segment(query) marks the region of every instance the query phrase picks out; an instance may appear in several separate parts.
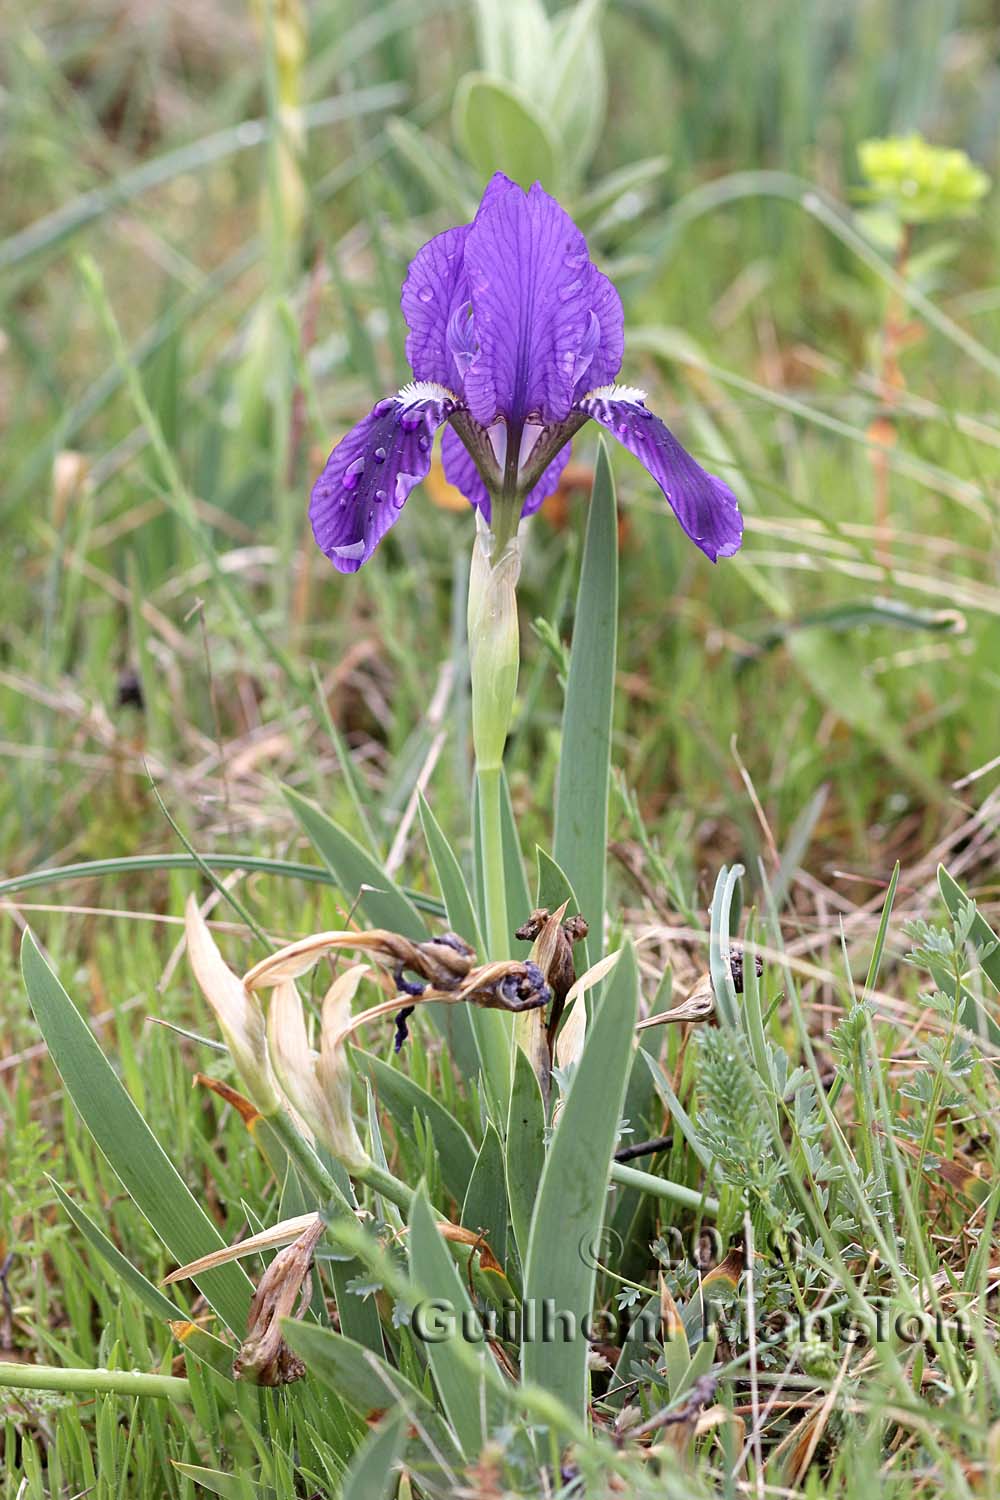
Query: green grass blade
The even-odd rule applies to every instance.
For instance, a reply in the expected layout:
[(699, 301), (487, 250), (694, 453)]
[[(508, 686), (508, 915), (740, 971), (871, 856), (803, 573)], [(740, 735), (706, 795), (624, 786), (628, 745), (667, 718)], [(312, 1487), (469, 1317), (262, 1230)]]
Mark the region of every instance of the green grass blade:
[(926, 771), (917, 752), (907, 744), (904, 733), (895, 723), (884, 693), (876, 683), (858, 674), (856, 657), (847, 642), (832, 632), (817, 629), (793, 635), (788, 643), (789, 653), (805, 677), (816, 696), (854, 730), (872, 742), (932, 806), (942, 801), (942, 788)]
[[(206, 865), (214, 869), (243, 870), (249, 873), (271, 874), (278, 877), (334, 886), (340, 884), (331, 870), (323, 866), (246, 854), (227, 854), (211, 852), (195, 856), (185, 853), (166, 853), (95, 860), (36, 870), (0, 882), (0, 897), (5, 898), (17, 892), (42, 886), (75, 880), (179, 869), (197, 870)], [(439, 918), (446, 915), (441, 901), (419, 892), (407, 891), (404, 896), (417, 909)]]
[(474, 947), (481, 956), (485, 951), (472, 897), (468, 889), (458, 858), (422, 794), (419, 795), (419, 813), (422, 827), (444, 903), (450, 928)]
[(735, 1028), (739, 1023), (739, 1007), (731, 967), (730, 956), (731, 912), (739, 880), (744, 872), (743, 865), (736, 865), (731, 868), (724, 866), (719, 871), (711, 905), (710, 954), (710, 969), (717, 1010), (724, 1023)]
[(369, 849), (377, 857), (380, 851), (380, 845), (371, 823), (362, 780), (348, 747), (332, 717), (318, 669), (314, 664), (312, 670), (313, 685), (321, 721), (334, 748), (343, 781), (348, 793), (354, 813), (363, 832)]
[[(269, 121), (258, 118), (241, 122), (162, 155), (125, 174), (114, 176), (109, 186), (88, 191), (0, 242), (0, 269), (7, 270), (41, 252), (50, 252), (89, 224), (182, 175), (209, 168), (235, 154), (261, 146), (270, 138)], [(306, 128), (324, 127), (353, 113), (387, 110), (399, 104), (404, 93), (398, 84), (383, 84), (317, 102), (303, 112)]]
[(460, 1205), (463, 1201), (476, 1163), (476, 1149), (466, 1132), (443, 1105), (404, 1073), (390, 1066), (374, 1055), (360, 1049), (354, 1049), (353, 1054), (359, 1070), (370, 1078), (380, 1100), (387, 1108), (395, 1121), (397, 1129), (406, 1134), (411, 1133), (414, 1110), (418, 1113), (433, 1135), (440, 1162), (442, 1179), (447, 1190)]
[[(537, 906), (552, 911), (556, 910), (568, 900), (567, 916), (571, 916), (582, 910), (569, 879), (554, 859), (541, 846), (536, 846), (537, 884)], [(590, 965), (590, 938), (584, 938), (576, 949), (576, 972), (581, 975)]]
[(383, 1500), (392, 1493), (392, 1472), (401, 1452), (405, 1431), (406, 1413), (397, 1411), (386, 1418), (368, 1437), (356, 1453), (344, 1477), (341, 1500)]
[[(22, 970), (32, 1009), (54, 1063), (81, 1117), (123, 1185), (169, 1251), (182, 1264), (226, 1245), (218, 1230), (193, 1197), (104, 1056), (87, 1023), (49, 967), (29, 931), (22, 944)], [(245, 1328), (251, 1290), (249, 1279), (239, 1265), (232, 1263), (198, 1277), (198, 1287), (229, 1328), (241, 1337)]]
[(202, 1489), (225, 1500), (247, 1500), (248, 1496), (258, 1497), (262, 1500), (267, 1491), (244, 1475), (236, 1475), (222, 1471), (175, 1460), (173, 1466), (176, 1471), (190, 1479)]
[(889, 884), (865, 982), (866, 992), (875, 986), (885, 946), (891, 914), (901, 870), (901, 862), (897, 860)]
[[(472, 899), (457, 857), (422, 795), (418, 801), (421, 823), (445, 906), (449, 927), (484, 955), (486, 951)], [(453, 1026), (463, 1021), (470, 1030), (493, 1109), (506, 1098), (510, 1064), (511, 1029), (499, 1013), (475, 1007), (462, 1007), (451, 1018)]]
[[(938, 885), (943, 900), (953, 918), (958, 916), (962, 904), (970, 900), (966, 893), (942, 865), (938, 869)], [(970, 930), (970, 939), (977, 944), (985, 947), (1000, 940), (987, 921), (977, 912)], [(1000, 990), (1000, 947), (995, 947), (992, 952), (986, 954), (982, 962), (982, 970), (996, 988)]]
[(390, 929), (416, 941), (427, 939), (427, 928), (416, 908), (392, 879), (364, 848), (312, 802), (293, 789), (284, 786), (283, 792), (300, 825), (350, 904), (357, 902), (373, 926)]
[(507, 778), (505, 771), (501, 777), (501, 828), (503, 843), (507, 909), (511, 934), (510, 956), (517, 957), (519, 952), (527, 952), (527, 944), (522, 947), (513, 939), (513, 932), (526, 921), (532, 909), (530, 891), (525, 874), (522, 851)]
[(672, 1123), (679, 1131), (706, 1171), (710, 1173), (712, 1166), (712, 1155), (702, 1140), (694, 1123), (677, 1097), (670, 1082), (656, 1057), (644, 1050), (641, 1055), (650, 1072), (657, 1092), (665, 1108), (669, 1111)]
[(422, 1188), (415, 1195), (410, 1217), (409, 1247), (411, 1274), (421, 1295), (446, 1308), (458, 1320), (454, 1335), (440, 1341), (428, 1340), (425, 1346), (429, 1364), (444, 1408), (464, 1454), (470, 1459), (478, 1455), (488, 1434), (484, 1429), (484, 1414), (495, 1406), (495, 1399), (487, 1392), (485, 1405), (481, 1381), (473, 1377), (466, 1351), (462, 1349), (462, 1319), (472, 1313), (472, 1304), (467, 1290), (438, 1229), (426, 1195)]
[(567, 916), (572, 915), (580, 910), (573, 887), (565, 873), (551, 856), (540, 846), (536, 846), (537, 890), (537, 903), (539, 907), (547, 907), (550, 911), (558, 908), (565, 901), (569, 901)]
[[(964, 988), (965, 997), (960, 1016), (961, 1023), (971, 1032), (981, 1035), (985, 1030), (985, 1036), (991, 1047), (1000, 1049), (1000, 1028), (995, 1017), (968, 988)], [(957, 918), (963, 904), (969, 900), (968, 896), (941, 864), (938, 868), (938, 884), (940, 893), (951, 916)], [(969, 932), (969, 939), (977, 945), (986, 948), (1000, 940), (984, 917), (977, 911)], [(981, 961), (981, 970), (996, 989), (1000, 990), (1000, 946), (995, 946), (991, 952), (987, 951)]]
[(545, 1111), (537, 1077), (524, 1051), (519, 1046), (514, 1048), (514, 1072), (507, 1125), (506, 1175), (511, 1224), (522, 1265), (527, 1259), (531, 1222), (545, 1159)]
[(426, 1396), (403, 1375), (374, 1353), (348, 1338), (314, 1323), (286, 1319), (282, 1326), (287, 1343), (307, 1364), (310, 1374), (332, 1390), (337, 1397), (363, 1416), (368, 1416), (399, 1405), (412, 1417), (431, 1412), (431, 1404)]
[[(588, 1409), (587, 1345), (580, 1324), (591, 1312), (596, 1280), (593, 1247), (597, 1244), (605, 1209), (609, 1176), (632, 1057), (633, 1033), (638, 1007), (638, 974), (634, 949), (627, 944), (610, 980), (588, 1036), (547, 1156), (531, 1226), (525, 1274), (525, 1299), (528, 1306), (541, 1311), (550, 1297), (557, 1309), (571, 1313), (577, 1323), (571, 1339), (562, 1343), (558, 1328), (554, 1340), (538, 1336), (522, 1345), (522, 1378), (542, 1386), (583, 1419)], [(517, 1148), (508, 1140), (508, 1154)]]
[(485, 1234), (489, 1246), (500, 1265), (506, 1268), (508, 1227), (508, 1209), (503, 1148), (499, 1134), (492, 1123), (488, 1123), (481, 1148), (471, 1175), (462, 1208), (461, 1221), (464, 1227)]
[(153, 1317), (167, 1322), (180, 1317), (179, 1309), (131, 1263), (104, 1233), (51, 1176), (49, 1180), (65, 1212), (81, 1235), (109, 1266), (120, 1282), (136, 1295)]
[(593, 959), (602, 957), (609, 784), (614, 681), (617, 645), (618, 582), (617, 514), (614, 482), (604, 441), (599, 445), (578, 594), (564, 712), (556, 804), (554, 858), (570, 882), (591, 929), (590, 952)]

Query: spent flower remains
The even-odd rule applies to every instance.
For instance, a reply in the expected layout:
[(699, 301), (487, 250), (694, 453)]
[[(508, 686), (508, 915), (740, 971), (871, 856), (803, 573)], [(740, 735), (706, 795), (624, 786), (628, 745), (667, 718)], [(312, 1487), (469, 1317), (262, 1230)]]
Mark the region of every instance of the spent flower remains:
[(336, 445), (312, 491), (310, 513), (317, 544), (338, 570), (353, 573), (365, 562), (396, 519), (409, 494), (429, 473), (434, 434), (443, 425), (442, 458), (446, 476), (481, 514), (497, 538), (496, 558), (524, 515), (532, 515), (557, 486), (575, 433), (593, 418), (637, 457), (656, 481), (686, 533), (712, 561), (736, 553), (742, 541), (742, 520), (736, 498), (724, 482), (704, 470), (646, 405), (643, 391), (616, 382), (624, 351), (624, 312), (616, 289), (591, 261), (584, 236), (557, 202), (536, 183), (527, 193), (500, 172), (491, 179), (472, 223), (447, 230), (430, 240), (415, 256), (402, 286), (401, 303), (409, 331), (405, 345), (414, 380), (379, 403)]

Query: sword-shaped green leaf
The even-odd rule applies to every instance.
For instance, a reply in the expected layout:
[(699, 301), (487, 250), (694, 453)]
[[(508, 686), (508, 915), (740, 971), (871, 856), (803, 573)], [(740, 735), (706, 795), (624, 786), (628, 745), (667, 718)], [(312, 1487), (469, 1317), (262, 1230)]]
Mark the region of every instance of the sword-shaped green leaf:
[(575, 892), (582, 912), (590, 924), (589, 953), (592, 961), (602, 956), (612, 719), (617, 640), (618, 583), (617, 514), (614, 483), (605, 445), (600, 443), (591, 500), (578, 594), (564, 712), (556, 804), (554, 857)]
[[(22, 972), (33, 1012), (54, 1063), (83, 1121), (123, 1185), (172, 1256), (184, 1264), (226, 1245), (216, 1226), (198, 1204), (115, 1073), (86, 1022), (46, 962), (29, 931), (22, 944)], [(197, 1283), (207, 1300), (231, 1330), (241, 1337), (245, 1329), (252, 1284), (241, 1267), (232, 1262), (199, 1277)]]
[[(524, 1281), (526, 1311), (522, 1349), (523, 1380), (542, 1386), (583, 1419), (586, 1415), (589, 1396), (584, 1322), (592, 1311), (601, 1228), (604, 1218), (609, 1178), (632, 1057), (634, 1028), (638, 1009), (638, 974), (634, 951), (630, 944), (624, 948), (589, 1031), (544, 1166), (531, 1225)], [(575, 1325), (565, 1341), (562, 1328), (544, 1329), (545, 1314), (548, 1307), (569, 1315)]]

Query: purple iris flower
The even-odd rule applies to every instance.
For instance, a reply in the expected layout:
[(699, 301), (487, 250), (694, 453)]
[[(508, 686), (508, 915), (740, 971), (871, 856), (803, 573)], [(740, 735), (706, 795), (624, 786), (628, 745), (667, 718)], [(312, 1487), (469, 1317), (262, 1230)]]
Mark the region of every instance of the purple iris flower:
[(382, 401), (336, 445), (312, 491), (310, 513), (316, 542), (337, 569), (356, 572), (394, 523), (410, 491), (428, 475), (435, 431), (445, 424), (442, 448), (444, 472), (503, 540), (554, 491), (570, 454), (570, 440), (589, 418), (597, 421), (641, 461), (660, 487), (686, 533), (713, 562), (739, 550), (743, 524), (736, 498), (724, 483), (701, 468), (647, 406), (643, 391), (613, 383), (621, 365), (624, 343), (623, 310), (616, 288), (591, 262), (584, 237), (557, 202), (536, 183), (528, 193), (498, 172), (488, 186), (473, 222), (438, 234), (416, 254), (402, 286), (401, 305), (409, 330), (405, 347), (415, 380)]

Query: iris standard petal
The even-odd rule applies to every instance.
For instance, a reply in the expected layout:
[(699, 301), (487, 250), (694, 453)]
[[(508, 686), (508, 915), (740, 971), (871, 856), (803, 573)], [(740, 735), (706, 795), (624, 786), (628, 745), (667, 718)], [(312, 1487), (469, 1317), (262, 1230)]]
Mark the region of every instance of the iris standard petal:
[(461, 226), (443, 232), (424, 245), (411, 262), (401, 290), (401, 305), (409, 330), (406, 342), (406, 354), (416, 380), (434, 382), (449, 387), (460, 386), (461, 369), (456, 364), (448, 334), (449, 323), (459, 320), (462, 309), (469, 304), (469, 288), (464, 263), (464, 248), (470, 226)]
[(624, 351), (624, 315), (620, 297), (612, 282), (592, 264), (589, 268), (591, 310), (598, 326), (596, 346), (586, 368), (578, 372), (576, 384), (577, 399), (596, 387), (601, 387), (613, 382), (621, 367)]
[[(457, 489), (480, 511), (487, 522), (491, 521), (491, 506), (490, 495), (468, 450), (453, 427), (449, 426), (445, 429), (442, 439), (441, 455), (446, 479)], [(548, 465), (539, 479), (523, 500), (522, 517), (534, 514), (548, 496), (554, 492), (571, 453), (571, 444), (567, 442)]]
[(528, 416), (546, 423), (564, 421), (572, 405), (578, 356), (591, 323), (591, 268), (584, 237), (557, 202), (536, 183), (527, 195), (515, 184), (505, 187), (494, 180), (465, 242), (465, 264), (469, 279), (477, 352), (465, 375), (465, 397), (473, 417), (485, 427), (502, 415), (510, 427), (519, 427)]
[(578, 402), (578, 408), (602, 425), (638, 459), (657, 482), (686, 533), (712, 561), (734, 554), (741, 546), (743, 523), (736, 497), (723, 481), (705, 471), (686, 451), (661, 420), (645, 407), (643, 392), (624, 386), (610, 386), (594, 390)]
[(397, 396), (382, 401), (337, 444), (311, 494), (310, 517), (316, 543), (341, 572), (355, 572), (370, 556), (386, 532), (394, 524), (409, 493), (429, 472), (434, 432), (456, 407), (456, 397), (441, 386), (419, 383), (404, 388)]

